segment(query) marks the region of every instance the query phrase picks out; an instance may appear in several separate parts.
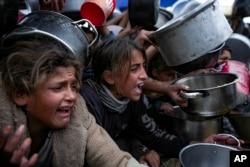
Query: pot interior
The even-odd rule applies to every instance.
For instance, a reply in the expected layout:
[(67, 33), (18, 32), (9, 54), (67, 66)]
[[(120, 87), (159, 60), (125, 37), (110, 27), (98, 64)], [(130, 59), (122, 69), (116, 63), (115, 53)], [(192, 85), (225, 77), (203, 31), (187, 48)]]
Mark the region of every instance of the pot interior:
[(189, 86), (189, 90), (186, 91), (190, 91), (195, 90), (195, 91), (202, 90), (208, 90), (215, 89), (227, 86), (228, 85), (230, 85), (236, 82), (238, 78), (239, 77), (235, 74), (229, 73), (210, 73), (206, 74), (192, 75), (187, 77), (181, 78), (173, 83), (176, 84), (183, 84)]

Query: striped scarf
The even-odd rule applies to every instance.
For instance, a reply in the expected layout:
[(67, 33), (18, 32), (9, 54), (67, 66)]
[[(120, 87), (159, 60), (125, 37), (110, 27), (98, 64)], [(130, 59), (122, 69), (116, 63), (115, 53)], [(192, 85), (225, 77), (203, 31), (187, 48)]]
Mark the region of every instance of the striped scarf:
[(130, 100), (129, 99), (125, 99), (121, 101), (121, 100), (116, 99), (107, 87), (103, 84), (100, 85), (90, 79), (89, 79), (85, 82), (87, 82), (89, 86), (95, 90), (99, 96), (103, 105), (109, 108), (111, 112), (114, 112), (123, 113), (127, 107), (127, 103), (128, 104)]

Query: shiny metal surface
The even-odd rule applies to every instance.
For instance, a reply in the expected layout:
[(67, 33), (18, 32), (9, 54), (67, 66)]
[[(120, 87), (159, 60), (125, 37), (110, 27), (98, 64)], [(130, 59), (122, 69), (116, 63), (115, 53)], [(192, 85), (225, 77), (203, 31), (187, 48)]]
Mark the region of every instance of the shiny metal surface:
[[(13, 31), (7, 34), (4, 38), (2, 42), (4, 45), (8, 45), (9, 42), (17, 40), (20, 38), (25, 38), (29, 37), (36, 38), (46, 38), (57, 41), (62, 44), (78, 58), (85, 59), (88, 55), (88, 49), (91, 44), (89, 42), (87, 37), (81, 26), (85, 26), (87, 23), (89, 26), (96, 35), (97, 39), (97, 32), (95, 28), (91, 23), (86, 20), (80, 20), (75, 22), (69, 18), (63, 15), (56, 12), (48, 11), (37, 11), (31, 13), (27, 15), (18, 23), (18, 27)], [(95, 41), (95, 40), (91, 42), (93, 43)]]
[(201, 141), (211, 134), (219, 133), (223, 132), (223, 117), (221, 116), (212, 118), (208, 118), (200, 116), (196, 116), (188, 114), (182, 110), (179, 106), (174, 106), (174, 112), (170, 113), (167, 114), (169, 118), (168, 120), (167, 127), (169, 132), (178, 136), (184, 136), (189, 138), (190, 140), (195, 141)]
[(179, 156), (179, 157), (182, 167), (229, 167), (230, 165), (230, 151), (240, 151), (236, 149), (235, 148), (223, 145), (218, 144), (206, 143), (195, 143), (197, 144), (192, 144), (185, 147), (180, 151)]
[(181, 78), (174, 82), (174, 84), (183, 84), (189, 86), (188, 92), (199, 92), (203, 94), (203, 95), (196, 98), (188, 98), (188, 107), (182, 107), (182, 110), (190, 114), (198, 115), (207, 117), (223, 115), (232, 109), (236, 106), (237, 99), (236, 92), (236, 83), (239, 79), (237, 75), (232, 73), (209, 73), (207, 74), (203, 74), (187, 76), (188, 77)]
[(189, 12), (185, 14), (171, 20), (159, 29), (150, 35), (149, 37), (157, 46), (168, 66), (176, 66), (184, 64), (192, 61), (204, 55), (213, 50), (223, 43), (232, 33), (232, 30), (228, 22), (223, 13), (220, 9), (217, 0), (209, 0), (204, 3), (198, 6)]

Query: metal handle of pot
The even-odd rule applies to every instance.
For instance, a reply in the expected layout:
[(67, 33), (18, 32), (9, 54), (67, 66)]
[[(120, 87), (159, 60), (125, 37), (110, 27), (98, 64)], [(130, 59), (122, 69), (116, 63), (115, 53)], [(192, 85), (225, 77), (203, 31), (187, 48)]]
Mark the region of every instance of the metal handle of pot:
[(207, 96), (208, 94), (208, 92), (206, 91), (180, 91), (179, 93), (181, 97), (185, 98), (189, 99), (187, 98), (192, 98), (193, 99), (194, 98)]
[(240, 142), (240, 140), (234, 136), (229, 134), (221, 133), (217, 135), (224, 136), (228, 136), (234, 139), (234, 141), (235, 139), (238, 144), (239, 145), (237, 145), (239, 149), (241, 145)]
[(90, 48), (94, 43), (95, 43), (98, 38), (98, 33), (95, 27), (89, 20), (85, 19), (83, 19), (76, 21), (72, 22), (73, 25), (76, 25), (80, 27), (81, 28), (86, 28), (90, 30), (94, 35), (94, 39), (93, 40), (89, 45)]

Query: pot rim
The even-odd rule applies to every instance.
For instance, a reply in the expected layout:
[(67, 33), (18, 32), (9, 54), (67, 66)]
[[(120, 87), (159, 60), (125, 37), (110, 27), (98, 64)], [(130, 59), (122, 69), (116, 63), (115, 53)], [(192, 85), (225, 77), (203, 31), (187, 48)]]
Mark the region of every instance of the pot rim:
[[(16, 38), (14, 39), (23, 38), (23, 34), (24, 35), (28, 35), (24, 37), (25, 38), (29, 36), (32, 36), (37, 34), (40, 35), (46, 35), (43, 37), (47, 37), (56, 40), (54, 41), (59, 41), (61, 43), (68, 49), (73, 53), (75, 53), (75, 51), (63, 40), (52, 34), (45, 31), (40, 30), (34, 27), (22, 27), (18, 28), (14, 31), (9, 34), (3, 39), (3, 44), (6, 39), (7, 41)], [(22, 29), (27, 30), (29, 31), (24, 32), (24, 31), (22, 32)], [(17, 32), (20, 31), (21, 31), (21, 32)]]
[[(197, 161), (198, 162), (205, 164), (206, 164), (209, 166), (213, 165), (212, 163), (210, 164), (212, 156), (213, 158), (217, 158), (217, 160), (221, 160), (223, 159), (219, 159), (215, 155), (219, 154), (223, 155), (229, 159), (230, 158), (229, 154), (221, 154), (225, 152), (223, 151), (229, 151), (227, 152), (234, 151), (242, 151), (240, 150), (230, 146), (220, 144), (212, 143), (204, 143), (200, 142), (198, 143), (193, 143), (188, 145), (181, 149), (181, 150), (179, 153), (179, 159), (182, 166), (192, 165), (191, 161), (192, 162), (194, 162), (198, 158), (196, 154), (193, 154), (192, 151), (196, 150), (200, 150), (211, 151), (211, 157), (204, 157), (208, 154), (203, 154), (202, 151), (200, 157), (203, 161)], [(217, 153), (214, 155), (212, 154)], [(226, 160), (225, 163), (227, 163)], [(204, 163), (204, 159), (205, 161)], [(197, 151), (196, 152), (197, 154)], [(194, 163), (193, 164), (194, 166)]]
[(196, 7), (192, 10), (192, 11), (180, 16), (181, 17), (174, 18), (169, 21), (164, 25), (157, 30), (153, 33), (149, 35), (149, 38), (151, 38), (159, 33), (161, 34), (162, 32), (171, 31), (172, 29), (176, 29), (176, 27), (177, 27), (188, 21), (196, 16), (200, 13), (201, 13), (212, 5), (217, 1), (215, 0), (207, 0), (207, 1)]
[[(27, 16), (23, 17), (17, 25), (22, 27), (23, 21), (24, 23), (27, 18), (28, 20), (30, 15), (31, 16), (35, 14), (39, 14), (39, 13), (50, 16), (50, 15), (54, 15), (61, 18), (65, 20), (64, 25), (64, 26), (71, 25), (77, 28), (75, 29), (78, 30), (83, 34), (84, 38), (85, 37), (89, 44), (89, 47), (93, 45), (96, 41), (98, 37), (98, 33), (95, 26), (87, 19), (83, 19), (77, 20), (75, 21), (70, 18), (67, 16), (63, 14), (57, 12), (44, 10), (39, 10), (41, 11), (35, 11), (26, 15)], [(87, 28), (92, 32), (95, 37), (91, 43), (89, 43), (87, 36), (85, 32), (81, 27), (81, 26), (85, 26), (80, 24), (82, 23), (80, 22), (84, 22), (88, 24), (88, 26)], [(34, 25), (35, 26), (26, 26), (29, 27), (33, 27), (37, 29), (38, 28)], [(42, 30), (39, 31), (44, 31), (46, 34), (46, 31)], [(53, 34), (52, 35), (53, 37)]]
[(212, 146), (225, 148), (230, 150), (239, 151), (240, 151), (240, 150), (230, 146), (220, 144), (214, 143), (192, 143), (194, 144), (190, 144), (183, 148), (181, 152), (180, 153), (180, 154), (187, 149), (191, 147), (198, 146), (210, 146), (208, 147)]
[(203, 91), (205, 90), (206, 91), (217, 89), (219, 89), (236, 83), (240, 79), (239, 75), (232, 73), (228, 73), (216, 72), (218, 73), (214, 73), (200, 74), (192, 75), (180, 78), (173, 82), (174, 85), (181, 84), (183, 84), (178, 82), (185, 80), (184, 81), (189, 79), (198, 78), (202, 76), (202, 77), (206, 76), (215, 75), (221, 76), (219, 75), (227, 75), (234, 76), (235, 78), (232, 82), (226, 83), (222, 85), (219, 85), (215, 87), (212, 87), (200, 89), (190, 89), (186, 90), (186, 92)]

